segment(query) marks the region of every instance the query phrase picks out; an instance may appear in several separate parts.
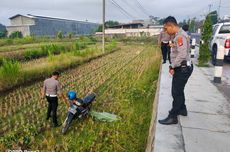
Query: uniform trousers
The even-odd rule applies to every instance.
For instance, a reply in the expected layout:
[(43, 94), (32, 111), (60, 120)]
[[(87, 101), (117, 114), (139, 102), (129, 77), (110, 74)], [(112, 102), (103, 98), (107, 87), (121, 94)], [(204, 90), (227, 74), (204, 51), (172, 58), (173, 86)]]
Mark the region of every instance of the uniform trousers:
[(175, 117), (179, 114), (180, 110), (184, 110), (186, 109), (185, 100), (184, 89), (187, 82), (193, 71), (193, 65), (190, 66), (174, 68), (175, 72), (173, 76), (172, 83), (172, 87), (171, 91), (173, 99), (172, 108), (169, 113), (170, 116)]
[(169, 62), (171, 62), (170, 59), (170, 48), (169, 43), (165, 43), (161, 42), (161, 47), (163, 59), (163, 62), (166, 62), (167, 58), (168, 55), (168, 57)]
[(53, 123), (55, 124), (59, 123), (57, 121), (57, 112), (58, 102), (58, 98), (56, 97), (52, 97), (46, 96), (46, 98), (48, 102), (47, 118), (47, 120), (50, 116), (51, 118), (51, 113), (52, 111), (52, 115)]

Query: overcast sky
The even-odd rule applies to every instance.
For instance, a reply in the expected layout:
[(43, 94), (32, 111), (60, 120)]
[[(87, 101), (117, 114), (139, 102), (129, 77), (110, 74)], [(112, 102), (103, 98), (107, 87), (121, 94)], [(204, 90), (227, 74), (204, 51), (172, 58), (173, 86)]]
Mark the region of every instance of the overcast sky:
[[(160, 17), (167, 17), (168, 15), (172, 15), (176, 17), (179, 21), (190, 18), (195, 17), (201, 19), (209, 10), (209, 4), (212, 4), (211, 10), (218, 10), (219, 0), (106, 0), (106, 20), (116, 20), (120, 22), (129, 22), (133, 20), (140, 19), (147, 19), (149, 15)], [(29, 14), (54, 17), (84, 21), (87, 20), (91, 22), (101, 23), (102, 19), (102, 0), (1, 0), (0, 7), (0, 23), (3, 23), (5, 25), (9, 25), (9, 20), (8, 18), (17, 14), (21, 14), (24, 15)], [(226, 15), (230, 15), (230, 5), (229, 0), (221, 0), (222, 2), (220, 12), (221, 16)], [(112, 2), (113, 1), (123, 8), (129, 14), (126, 14), (116, 7)]]

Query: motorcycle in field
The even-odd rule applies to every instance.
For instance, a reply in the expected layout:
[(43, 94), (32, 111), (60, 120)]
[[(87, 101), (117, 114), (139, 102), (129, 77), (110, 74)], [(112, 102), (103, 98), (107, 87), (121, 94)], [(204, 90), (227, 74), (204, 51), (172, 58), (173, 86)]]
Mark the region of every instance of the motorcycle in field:
[(76, 92), (72, 91), (71, 90), (68, 94), (68, 97), (71, 102), (70, 106), (68, 110), (67, 116), (63, 124), (63, 127), (61, 131), (64, 135), (68, 129), (69, 128), (72, 121), (76, 118), (81, 118), (79, 119), (86, 117), (88, 115), (92, 105), (92, 103), (95, 99), (96, 98), (96, 94), (94, 93), (92, 93), (86, 96), (82, 99), (76, 97)]

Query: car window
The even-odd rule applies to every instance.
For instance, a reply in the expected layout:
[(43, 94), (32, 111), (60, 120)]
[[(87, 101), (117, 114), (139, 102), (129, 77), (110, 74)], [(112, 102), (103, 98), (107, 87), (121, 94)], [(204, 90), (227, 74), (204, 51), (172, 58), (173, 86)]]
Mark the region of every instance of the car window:
[(213, 27), (213, 31), (212, 35), (214, 35), (215, 34), (217, 29), (219, 26), (220, 25), (216, 25)]
[(230, 33), (230, 25), (224, 25), (220, 28), (219, 33), (220, 34)]

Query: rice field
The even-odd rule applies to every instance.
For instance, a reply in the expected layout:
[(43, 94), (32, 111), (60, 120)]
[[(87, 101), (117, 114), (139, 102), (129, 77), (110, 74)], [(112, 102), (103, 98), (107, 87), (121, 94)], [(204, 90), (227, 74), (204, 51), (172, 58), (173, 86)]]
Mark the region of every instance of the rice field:
[[(77, 66), (72, 66), (72, 69), (66, 70), (62, 73), (59, 80), (62, 85), (64, 94), (73, 89), (77, 91), (79, 96), (83, 97), (90, 92), (95, 92), (97, 96), (96, 100), (93, 104), (93, 110), (100, 112), (106, 112), (113, 113), (120, 117), (120, 120), (116, 122), (102, 122), (94, 119), (90, 116), (83, 120), (75, 120), (71, 125), (66, 135), (60, 133), (61, 128), (52, 128), (51, 122), (45, 120), (47, 107), (47, 101), (40, 98), (40, 89), (44, 81), (37, 81), (29, 85), (16, 88), (1, 95), (0, 100), (0, 151), (4, 151), (8, 149), (19, 149), (49, 151), (111, 151), (126, 152), (144, 151), (147, 140), (149, 127), (151, 119), (152, 105), (154, 99), (160, 64), (160, 53), (157, 47), (147, 44), (131, 44), (133, 45), (119, 43), (119, 49), (113, 52), (86, 62)], [(60, 98), (58, 109), (58, 120), (61, 124), (65, 119), (68, 108)], [(40, 59), (38, 65), (46, 64), (45, 59)], [(38, 61), (29, 61), (32, 63)]]

